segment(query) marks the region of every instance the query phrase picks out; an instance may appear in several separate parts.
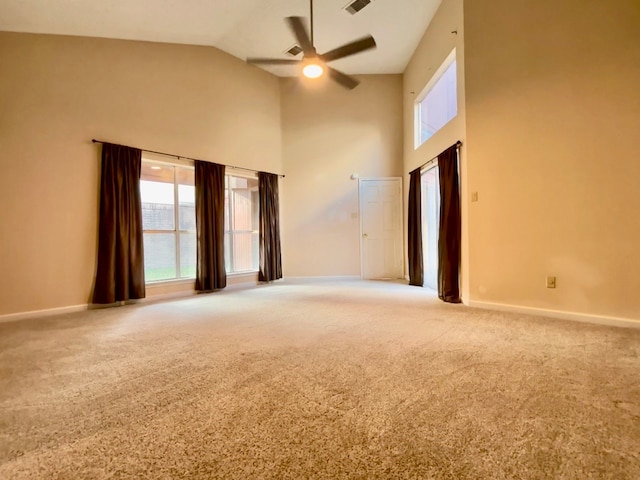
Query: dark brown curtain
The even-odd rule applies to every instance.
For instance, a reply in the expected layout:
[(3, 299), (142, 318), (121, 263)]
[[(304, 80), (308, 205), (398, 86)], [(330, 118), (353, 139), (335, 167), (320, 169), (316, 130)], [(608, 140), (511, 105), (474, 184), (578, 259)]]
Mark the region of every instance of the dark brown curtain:
[(440, 199), (440, 218), (438, 248), (438, 297), (447, 303), (461, 303), (459, 288), (459, 275), (461, 256), (461, 224), (460, 201), (458, 171), (458, 148), (454, 145), (438, 155)]
[(93, 294), (93, 303), (104, 304), (145, 297), (142, 218), (140, 188), (141, 150), (129, 147), (104, 143), (102, 147), (99, 231), (98, 248), (98, 260), (95, 286)]
[(260, 212), (259, 210), (259, 256), (260, 260), (259, 281), (264, 281), (268, 282), (282, 278), (281, 255), (280, 235), (279, 226), (279, 209), (278, 176), (274, 174), (259, 172), (258, 176), (259, 182)]
[(195, 199), (197, 243), (196, 291), (211, 291), (225, 288), (227, 280), (225, 268), (224, 247), (224, 217), (225, 195), (225, 166), (205, 161), (195, 161)]
[(424, 273), (422, 236), (421, 189), (421, 177), (420, 168), (410, 172), (410, 180), (408, 206), (408, 252), (409, 274), (409, 284), (422, 287), (424, 283)]

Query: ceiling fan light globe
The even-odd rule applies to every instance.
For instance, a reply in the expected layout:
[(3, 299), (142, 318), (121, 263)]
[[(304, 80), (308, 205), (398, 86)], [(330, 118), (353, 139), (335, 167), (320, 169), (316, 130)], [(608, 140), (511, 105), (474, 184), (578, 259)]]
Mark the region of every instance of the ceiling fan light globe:
[(302, 71), (304, 76), (308, 78), (318, 78), (323, 74), (324, 70), (321, 65), (314, 63), (309, 63), (303, 67)]

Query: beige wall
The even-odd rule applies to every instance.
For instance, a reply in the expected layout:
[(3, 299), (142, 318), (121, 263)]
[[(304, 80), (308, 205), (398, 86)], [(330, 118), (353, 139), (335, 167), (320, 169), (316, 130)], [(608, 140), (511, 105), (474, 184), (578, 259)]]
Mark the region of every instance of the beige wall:
[[(634, 149), (640, 126), (640, 6), (635, 0), (585, 1), (465, 0), (458, 0), (444, 0), (403, 75), (363, 76), (361, 85), (351, 93), (332, 84), (308, 91), (295, 87), (293, 80), (279, 80), (213, 48), (69, 37), (0, 33), (0, 314), (84, 304), (89, 300), (95, 268), (98, 197), (99, 149), (88, 141), (93, 137), (240, 166), (286, 173), (281, 185), (283, 264), (285, 275), (360, 275), (357, 183), (348, 177), (403, 176), (459, 139), (465, 142), (461, 152), (463, 234), (462, 287), (464, 300), (634, 319), (640, 318), (640, 222), (635, 221), (640, 205), (640, 166)], [(458, 53), (459, 115), (417, 150), (413, 148), (413, 104), (417, 96), (454, 46)], [(545, 289), (545, 276), (557, 275), (558, 289)], [(479, 192), (479, 202), (469, 203), (470, 192)]]
[[(466, 138), (465, 109), (465, 75), (464, 62), (465, 56), (462, 0), (443, 0), (439, 8), (414, 53), (404, 73), (403, 80), (404, 142), (404, 164), (403, 168), (405, 197), (405, 231), (406, 233), (407, 204), (409, 181), (409, 172), (427, 162), (459, 140), (465, 143)], [(454, 48), (456, 50), (458, 114), (440, 130), (415, 150), (414, 131), (414, 112), (416, 100)], [(462, 233), (461, 291), (464, 302), (468, 301), (468, 249), (467, 164), (465, 146), (460, 151), (460, 166)]]
[(0, 314), (85, 304), (89, 301), (95, 269), (99, 174), (99, 148), (89, 142), (94, 138), (239, 166), (281, 172), (280, 94), (277, 78), (213, 48), (72, 37), (0, 33)]
[(360, 77), (362, 82), (356, 89), (349, 91), (332, 82), (316, 88), (303, 88), (291, 79), (281, 79), (283, 160), (286, 177), (281, 182), (283, 274), (289, 276), (360, 275), (360, 246), (358, 192), (358, 182), (350, 179), (352, 172), (362, 177), (400, 176), (402, 171), (402, 81), (400, 75), (372, 75)]
[[(577, 0), (465, 0), (468, 190), (479, 192), (479, 202), (470, 205), (470, 294), (472, 300), (634, 319), (640, 319), (640, 223), (637, 216), (640, 209), (640, 163), (636, 150), (640, 127), (640, 3), (634, 0), (591, 1)], [(545, 276), (557, 275), (557, 290), (545, 288)]]

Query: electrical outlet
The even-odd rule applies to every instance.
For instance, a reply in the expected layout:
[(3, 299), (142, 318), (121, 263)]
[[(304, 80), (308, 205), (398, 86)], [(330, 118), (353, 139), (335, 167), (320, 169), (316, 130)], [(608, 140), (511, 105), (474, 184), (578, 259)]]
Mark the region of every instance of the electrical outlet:
[(548, 276), (546, 280), (546, 287), (549, 288), (556, 288), (556, 277), (554, 276)]
[(473, 202), (477, 202), (478, 200), (478, 192), (472, 192), (471, 195), (471, 201)]

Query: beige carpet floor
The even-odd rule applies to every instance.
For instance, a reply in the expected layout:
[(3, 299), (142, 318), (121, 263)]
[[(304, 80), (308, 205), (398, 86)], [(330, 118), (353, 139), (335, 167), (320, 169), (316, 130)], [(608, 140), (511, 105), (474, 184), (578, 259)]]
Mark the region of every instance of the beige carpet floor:
[(640, 479), (640, 331), (494, 312), (441, 303), (429, 291), (397, 283), (336, 280), (286, 280), (275, 284), (203, 295), (177, 301), (138, 305), (0, 324), (0, 479), (174, 479), (178, 478), (263, 479)]

